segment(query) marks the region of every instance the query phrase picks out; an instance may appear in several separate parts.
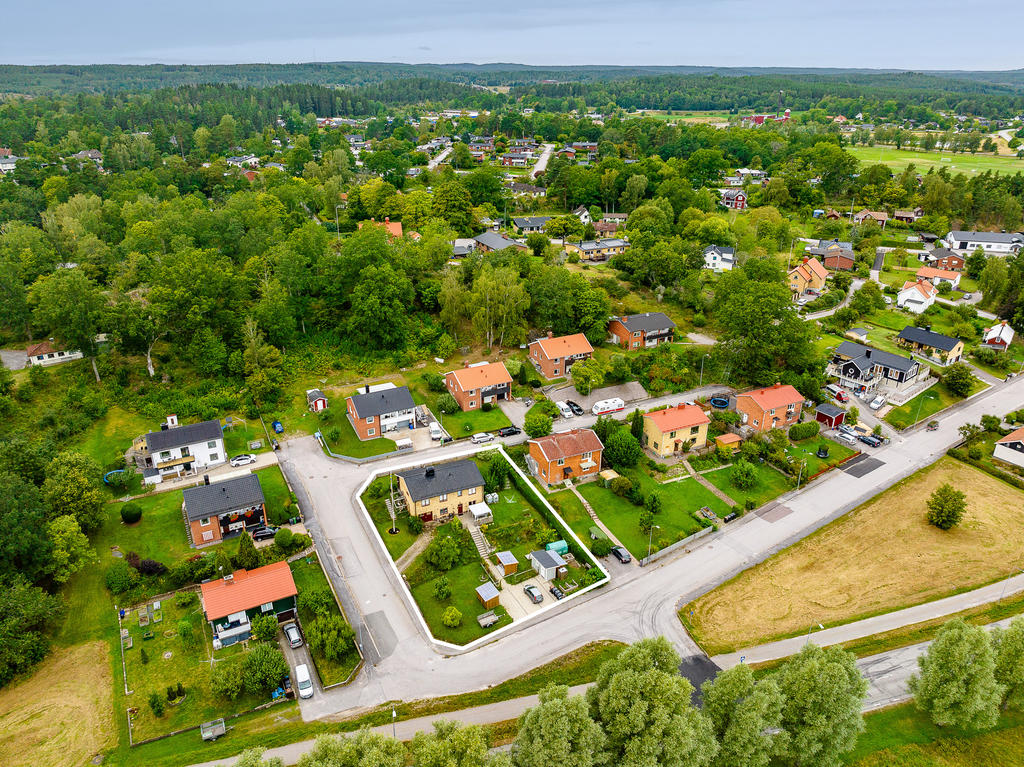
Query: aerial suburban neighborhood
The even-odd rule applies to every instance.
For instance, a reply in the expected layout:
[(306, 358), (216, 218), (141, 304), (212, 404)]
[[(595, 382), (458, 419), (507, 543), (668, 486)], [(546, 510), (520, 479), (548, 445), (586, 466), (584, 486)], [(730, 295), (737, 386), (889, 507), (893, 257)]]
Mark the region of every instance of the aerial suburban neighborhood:
[[(332, 62), (289, 64), (50, 64), (0, 63), (0, 755), (5, 765), (416, 767), (803, 767), (1024, 764), (1024, 136), (1024, 83), (1019, 72), (835, 65), (808, 57), (808, 68)], [(524, 6), (499, 23), (487, 8), (473, 10), (475, 30), (438, 59), (477, 60), (475, 43), (536, 15)], [(597, 8), (572, 13), (581, 48), (633, 46), (628, 37), (605, 37)], [(363, 36), (366, 12), (390, 30), (392, 8), (317, 11)], [(249, 9), (222, 41), (263, 51)], [(409, 19), (448, 25), (451, 9), (408, 9)], [(80, 46), (99, 33), (81, 16)], [(516, 53), (496, 44), (490, 62)]]

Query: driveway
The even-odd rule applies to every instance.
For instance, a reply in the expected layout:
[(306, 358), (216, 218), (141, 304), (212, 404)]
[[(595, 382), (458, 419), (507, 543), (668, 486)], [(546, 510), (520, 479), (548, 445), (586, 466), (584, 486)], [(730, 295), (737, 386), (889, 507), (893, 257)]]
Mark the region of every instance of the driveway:
[(25, 349), (0, 349), (0, 364), (10, 370), (20, 370), (27, 367), (28, 362)]
[[(289, 666), (293, 689), (301, 709), (318, 695), (323, 694), (323, 687), (311, 658), (308, 647), (304, 642), (300, 648), (291, 648), (282, 628), (280, 628), (277, 637), (279, 646)], [(314, 688), (314, 695), (313, 699), (304, 699), (298, 698), (298, 693), (295, 668), (303, 663), (309, 669)]]
[(530, 173), (534, 178), (545, 170), (552, 154), (555, 148), (555, 144), (543, 144), (543, 150), (537, 162)]
[(833, 308), (816, 312), (805, 314), (805, 320), (815, 320), (830, 316), (840, 309), (848, 305), (852, 299), (853, 294), (862, 287), (865, 282), (863, 279), (854, 279), (851, 283), (850, 290), (842, 302)]

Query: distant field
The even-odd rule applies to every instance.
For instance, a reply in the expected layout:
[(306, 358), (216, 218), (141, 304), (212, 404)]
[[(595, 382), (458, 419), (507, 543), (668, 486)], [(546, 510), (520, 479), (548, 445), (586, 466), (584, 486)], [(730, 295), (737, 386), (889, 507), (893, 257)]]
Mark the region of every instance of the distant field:
[(11, 685), (0, 693), (0, 762), (7, 767), (33, 767), (40, 765), (75, 767), (87, 763), (97, 754), (115, 745), (115, 728), (112, 720), (112, 683), (107, 644), (95, 641), (68, 648), (54, 650), (25, 681)]
[[(911, 476), (845, 516), (684, 607), (682, 612), (695, 637), (710, 655), (797, 634), (816, 624), (835, 625), (929, 601), (987, 583), (1018, 570), (1024, 538), (1024, 492), (971, 467), (947, 458)], [(926, 523), (926, 501), (933, 490), (942, 482), (949, 482), (967, 494), (967, 510), (961, 525), (946, 533)]]
[(882, 146), (868, 147), (847, 147), (847, 151), (866, 165), (883, 164), (896, 169), (902, 169), (912, 163), (920, 170), (926, 171), (931, 168), (945, 167), (954, 172), (974, 174), (986, 171), (1013, 173), (1024, 170), (1024, 160), (988, 154), (957, 154), (908, 150)]

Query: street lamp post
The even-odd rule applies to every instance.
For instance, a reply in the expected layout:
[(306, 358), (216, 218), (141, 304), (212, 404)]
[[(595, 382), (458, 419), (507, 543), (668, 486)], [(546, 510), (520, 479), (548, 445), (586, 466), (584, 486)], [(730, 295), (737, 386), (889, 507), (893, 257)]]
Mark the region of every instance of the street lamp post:
[(653, 529), (662, 529), (657, 525), (652, 525), (649, 532), (649, 545), (648, 549), (647, 560), (649, 560), (651, 553), (653, 534)]
[(396, 723), (397, 713), (393, 704), (392, 713), (393, 737), (397, 741), (396, 727)]
[[(811, 632), (813, 631), (814, 626), (812, 625), (808, 630), (806, 638), (805, 645), (809, 644)], [(820, 630), (824, 630), (824, 625), (819, 623), (817, 626)]]

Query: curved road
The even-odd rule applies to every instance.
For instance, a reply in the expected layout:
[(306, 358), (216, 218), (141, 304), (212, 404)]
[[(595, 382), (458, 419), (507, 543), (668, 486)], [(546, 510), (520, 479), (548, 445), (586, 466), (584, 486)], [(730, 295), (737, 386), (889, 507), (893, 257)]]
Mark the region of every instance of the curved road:
[(390, 571), (367, 523), (354, 502), (356, 489), (372, 473), (464, 454), (466, 447), (449, 446), (359, 466), (327, 458), (312, 437), (289, 442), (282, 452), (284, 468), (319, 525), (309, 524), (320, 548), (337, 568), (333, 580), (351, 593), (350, 610), (370, 662), (355, 683), (301, 703), (304, 720), (353, 711), (387, 701), (438, 696), (479, 689), (527, 671), (594, 639), (615, 639), (628, 642), (663, 633), (686, 656), (702, 655), (676, 617), (678, 607), (845, 513), (902, 478), (935, 461), (960, 439), (956, 429), (965, 422), (977, 422), (983, 414), (1004, 412), (1024, 402), (1024, 377), (994, 386), (944, 413), (938, 431), (910, 430), (904, 438), (872, 452), (861, 468), (871, 468), (860, 476), (833, 470), (797, 493), (787, 494), (758, 514), (751, 514), (706, 539), (705, 545), (645, 569), (611, 563), (612, 580), (607, 587), (560, 604), (554, 614), (471, 652), (447, 656), (436, 652), (392, 585)]

